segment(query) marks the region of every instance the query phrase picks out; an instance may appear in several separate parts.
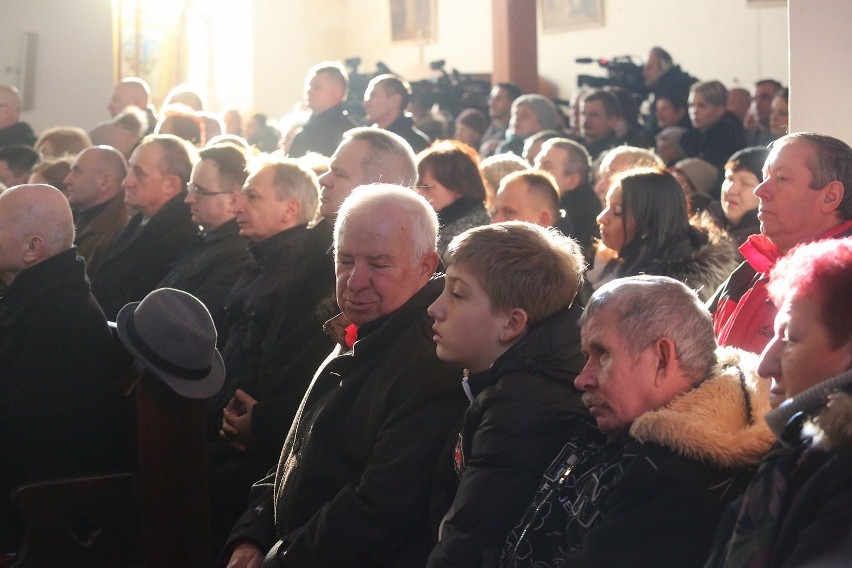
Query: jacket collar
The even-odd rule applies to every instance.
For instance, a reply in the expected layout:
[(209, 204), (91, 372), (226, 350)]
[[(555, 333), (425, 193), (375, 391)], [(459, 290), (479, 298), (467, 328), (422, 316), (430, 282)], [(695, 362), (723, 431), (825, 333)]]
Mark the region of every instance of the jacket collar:
[(204, 242), (209, 243), (223, 240), (240, 236), (239, 235), (239, 226), (235, 217), (219, 226), (207, 232), (202, 233)]
[(85, 274), (85, 263), (76, 253), (76, 246), (71, 248), (26, 269), (17, 275), (10, 286), (5, 287), (2, 297), (4, 302), (10, 301), (17, 302), (34, 294), (57, 289), (65, 290), (74, 289), (89, 291), (90, 286)]
[[(764, 275), (768, 275), (769, 271), (773, 268), (775, 264), (782, 255), (778, 248), (764, 234), (750, 235), (746, 241), (739, 249), (748, 264), (757, 272)], [(847, 220), (822, 234), (815, 240), (819, 240), (838, 237), (852, 230), (852, 220)]]
[(275, 234), (257, 243), (253, 243), (249, 245), (249, 250), (259, 265), (262, 265), (268, 262), (280, 262), (281, 253), (288, 249), (296, 246), (303, 241), (302, 237), (306, 236), (308, 230), (306, 225), (298, 225)]
[(630, 429), (630, 435), (642, 443), (656, 443), (684, 456), (701, 460), (719, 467), (738, 467), (758, 464), (773, 443), (773, 436), (762, 418), (769, 408), (769, 383), (756, 375), (758, 356), (730, 347), (721, 347), (717, 352), (720, 369), (715, 376), (675, 398), (662, 408), (648, 412), (636, 419)]
[(825, 409), (832, 394), (839, 392), (852, 393), (852, 369), (811, 387), (794, 397), (783, 402), (779, 407), (768, 412), (765, 417), (766, 422), (773, 433), (782, 443), (788, 446), (795, 446), (801, 441), (803, 428), (807, 420), (815, 416)]
[(575, 326), (583, 309), (576, 303), (569, 308), (561, 310), (529, 330), (525, 336), (511, 346), (495, 360), (491, 367), (481, 372), (466, 374), (465, 379), (470, 396), (474, 398), (485, 389), (496, 384), (504, 376), (514, 372), (528, 371), (563, 379), (570, 372), (567, 368), (575, 347), (566, 341), (571, 326)]

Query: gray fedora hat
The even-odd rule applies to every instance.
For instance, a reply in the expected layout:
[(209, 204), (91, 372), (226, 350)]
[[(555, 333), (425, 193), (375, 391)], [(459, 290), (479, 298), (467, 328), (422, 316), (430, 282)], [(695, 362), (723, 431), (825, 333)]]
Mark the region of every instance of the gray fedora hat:
[(185, 397), (196, 399), (206, 399), (217, 393), (224, 383), (225, 371), (223, 360), (216, 346), (217, 334), (212, 318), (203, 303), (189, 293), (170, 288), (161, 288), (151, 292), (140, 302), (129, 303), (120, 310), (116, 319), (116, 331), (121, 342), (134, 356), (176, 392)]

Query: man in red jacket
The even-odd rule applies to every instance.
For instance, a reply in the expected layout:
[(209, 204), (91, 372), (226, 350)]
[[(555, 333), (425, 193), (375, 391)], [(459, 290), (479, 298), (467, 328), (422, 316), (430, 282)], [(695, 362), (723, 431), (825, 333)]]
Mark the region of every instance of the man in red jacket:
[(768, 299), (766, 287), (769, 272), (780, 257), (798, 244), (825, 239), (852, 235), (852, 147), (835, 138), (811, 133), (792, 133), (774, 142), (764, 168), (764, 180), (754, 191), (760, 201), (758, 217), (762, 234), (752, 236), (739, 248), (746, 260), (732, 274), (707, 304), (713, 314), (715, 335), (719, 345), (731, 345), (759, 354), (773, 336), (773, 322), (777, 310)]

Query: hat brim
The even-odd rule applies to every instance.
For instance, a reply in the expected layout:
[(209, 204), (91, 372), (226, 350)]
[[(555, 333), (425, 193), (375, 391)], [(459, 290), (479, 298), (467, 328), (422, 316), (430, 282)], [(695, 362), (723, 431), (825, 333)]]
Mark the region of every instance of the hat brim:
[(190, 380), (178, 377), (164, 371), (146, 357), (140, 354), (129, 335), (127, 329), (128, 323), (132, 318), (136, 308), (141, 302), (131, 302), (122, 307), (116, 317), (116, 332), (120, 341), (129, 352), (178, 394), (184, 397), (194, 399), (208, 399), (220, 391), (224, 383), (225, 377), (225, 366), (221, 355), (218, 349), (214, 348), (213, 359), (211, 363), (211, 372), (206, 376), (197, 380)]

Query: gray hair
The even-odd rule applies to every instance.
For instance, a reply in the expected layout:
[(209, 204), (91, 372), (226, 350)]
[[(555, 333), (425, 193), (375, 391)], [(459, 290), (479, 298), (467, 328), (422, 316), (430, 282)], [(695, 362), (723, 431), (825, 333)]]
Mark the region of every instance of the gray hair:
[(727, 104), (728, 94), (727, 88), (718, 80), (704, 81), (693, 84), (690, 90), (691, 93), (699, 93), (707, 103), (714, 106), (724, 106)]
[(168, 134), (151, 134), (144, 137), (140, 143), (140, 146), (153, 143), (159, 145), (162, 150), (162, 156), (159, 164), (162, 175), (174, 175), (180, 178), (182, 188), (189, 182), (193, 166), (198, 159), (197, 150), (188, 142), (174, 135)]
[(365, 181), (372, 183), (386, 183), (407, 186), (413, 185), (417, 178), (416, 157), (411, 147), (403, 138), (396, 134), (383, 129), (368, 127), (358, 127), (347, 131), (344, 135), (343, 140), (358, 140), (368, 143), (369, 151), (362, 162), (361, 167)]
[(281, 158), (272, 160), (262, 159), (252, 164), (252, 175), (269, 166), (274, 169), (274, 177), (273, 182), (278, 200), (282, 201), (289, 198), (297, 200), (301, 205), (298, 223), (303, 224), (308, 223), (315, 217), (319, 202), (319, 187), (318, 178), (312, 170), (293, 158)]
[(635, 359), (643, 350), (662, 337), (669, 338), (675, 345), (677, 359), (686, 375), (696, 384), (712, 376), (717, 364), (716, 347), (711, 316), (695, 292), (682, 283), (669, 277), (641, 275), (613, 280), (600, 288), (592, 295), (580, 319), (580, 325), (584, 328), (593, 317), (604, 309), (613, 310), (618, 318), (618, 333)]
[(844, 142), (831, 136), (807, 132), (797, 132), (786, 135), (771, 143), (769, 147), (773, 148), (786, 144), (799, 142), (810, 146), (814, 148), (813, 156), (807, 164), (811, 174), (811, 189), (820, 189), (833, 181), (840, 181), (844, 187), (844, 193), (837, 211), (840, 218), (844, 220), (852, 219), (852, 148)]
[(337, 251), (341, 236), (345, 230), (346, 224), (351, 216), (379, 210), (386, 212), (393, 210), (401, 211), (407, 215), (411, 225), (412, 255), (411, 262), (416, 265), (428, 252), (435, 252), (437, 247), (438, 222), (437, 215), (427, 200), (412, 190), (403, 186), (390, 184), (371, 184), (357, 187), (344, 201), (340, 208), (335, 224), (334, 239), (335, 255)]

